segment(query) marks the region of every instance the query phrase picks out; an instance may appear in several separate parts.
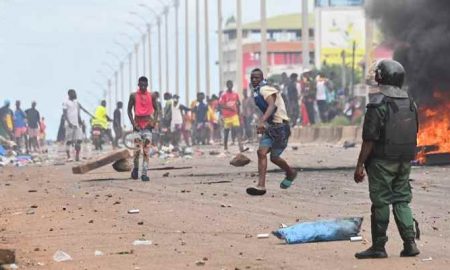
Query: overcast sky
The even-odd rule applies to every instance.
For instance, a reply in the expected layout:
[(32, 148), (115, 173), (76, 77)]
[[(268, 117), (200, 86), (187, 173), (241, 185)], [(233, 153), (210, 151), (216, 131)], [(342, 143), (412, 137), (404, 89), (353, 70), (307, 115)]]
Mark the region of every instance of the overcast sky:
[[(114, 39), (132, 49), (132, 41), (119, 33), (126, 32), (138, 41), (139, 33), (125, 22), (132, 22), (140, 26), (145, 30), (143, 21), (128, 12), (135, 11), (152, 21), (152, 14), (144, 8), (139, 7), (139, 3), (144, 3), (159, 12), (164, 1), (154, 0), (0, 0), (0, 105), (8, 98), (13, 104), (16, 99), (22, 100), (24, 110), (28, 108), (32, 100), (36, 100), (41, 114), (47, 118), (49, 128), (48, 136), (54, 139), (62, 110), (61, 105), (66, 96), (67, 89), (72, 88), (77, 90), (80, 102), (92, 111), (102, 97), (102, 89), (92, 82), (97, 81), (106, 86), (106, 78), (96, 72), (100, 70), (110, 77), (112, 72), (101, 63), (107, 61), (116, 68), (119, 61), (105, 52), (109, 50), (125, 59), (126, 52), (114, 43)], [(218, 59), (217, 40), (217, 0), (209, 0), (211, 88), (213, 93), (219, 91), (218, 70), (215, 64)], [(272, 16), (286, 13), (301, 12), (300, 0), (267, 0), (267, 15)], [(190, 89), (194, 93), (195, 77), (195, 0), (189, 0), (190, 24), (190, 56), (191, 60)], [(180, 0), (180, 92), (184, 94), (184, 0)], [(174, 13), (172, 8), (169, 17), (169, 44), (171, 77), (168, 89), (174, 89), (175, 83), (173, 69), (175, 65), (174, 52)], [(259, 19), (259, 0), (242, 0), (243, 23)], [(235, 14), (235, 0), (223, 0), (223, 20)], [(200, 0), (201, 6), (201, 53), (204, 54), (204, 0)], [(157, 86), (157, 59), (156, 44), (153, 43), (153, 70), (154, 86)], [(204, 74), (205, 63), (202, 54), (201, 69)], [(165, 69), (163, 65), (163, 87), (165, 84)], [(128, 86), (128, 76), (125, 76), (125, 86)], [(151, 38), (156, 41), (156, 30)], [(128, 62), (124, 73), (128, 74)], [(202, 73), (202, 89), (205, 84)], [(142, 70), (142, 63), (138, 66)], [(135, 59), (133, 56), (133, 69)]]

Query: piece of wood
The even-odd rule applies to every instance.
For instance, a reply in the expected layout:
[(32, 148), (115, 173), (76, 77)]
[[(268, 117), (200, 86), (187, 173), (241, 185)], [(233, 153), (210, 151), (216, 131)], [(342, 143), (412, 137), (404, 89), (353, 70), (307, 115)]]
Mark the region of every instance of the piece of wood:
[(0, 249), (0, 265), (7, 264), (14, 264), (15, 262), (15, 250), (7, 249)]
[(125, 159), (127, 159), (131, 157), (130, 151), (126, 149), (121, 149), (123, 150), (117, 150), (110, 153), (102, 156), (98, 158), (93, 161), (90, 161), (80, 165), (75, 166), (71, 169), (74, 174), (83, 174), (93, 170), (104, 166), (114, 162), (118, 160)]

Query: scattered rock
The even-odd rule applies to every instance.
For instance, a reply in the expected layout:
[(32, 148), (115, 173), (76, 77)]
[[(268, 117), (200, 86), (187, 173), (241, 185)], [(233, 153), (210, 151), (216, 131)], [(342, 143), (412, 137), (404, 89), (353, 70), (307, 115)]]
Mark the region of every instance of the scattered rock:
[(196, 264), (198, 266), (204, 266), (205, 264), (205, 262), (203, 261), (196, 261), (195, 265)]
[(128, 172), (132, 170), (131, 164), (128, 159), (122, 159), (113, 163), (112, 168), (118, 172)]
[(169, 177), (170, 173), (168, 172), (167, 172), (163, 174), (163, 177)]
[(7, 264), (11, 264), (15, 263), (15, 250), (9, 249), (0, 249), (0, 265)]
[(30, 193), (36, 193), (37, 191), (38, 190), (32, 189), (27, 191)]
[(136, 224), (140, 225), (144, 225), (144, 223), (145, 222), (141, 221)]
[(241, 154), (237, 154), (230, 162), (230, 165), (237, 167), (242, 167), (248, 165), (251, 161), (248, 157), (240, 153)]
[(60, 262), (69, 261), (73, 260), (71, 256), (63, 251), (59, 250), (58, 251), (57, 250), (53, 256), (53, 260), (57, 262)]

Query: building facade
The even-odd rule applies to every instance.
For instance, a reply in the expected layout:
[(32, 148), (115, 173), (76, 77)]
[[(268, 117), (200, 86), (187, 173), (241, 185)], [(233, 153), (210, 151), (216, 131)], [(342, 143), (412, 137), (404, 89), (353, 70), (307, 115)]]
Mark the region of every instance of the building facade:
[[(279, 74), (283, 72), (289, 73), (294, 72), (301, 73), (303, 61), (302, 56), (302, 34), (301, 25), (302, 19), (300, 13), (294, 14), (283, 15), (267, 18), (267, 41), (268, 63), (269, 75)], [(243, 78), (243, 85), (238, 87), (243, 89), (248, 87), (249, 81), (249, 74), (253, 68), (261, 66), (261, 28), (260, 21), (243, 24), (243, 44), (242, 49), (243, 64), (241, 70), (237, 70), (236, 57), (236, 40), (237, 34), (235, 20), (229, 19), (223, 31), (223, 61), (222, 65), (224, 82), (228, 80), (236, 81), (237, 72), (242, 72)], [(309, 32), (309, 43), (310, 59), (314, 59), (314, 28), (310, 27)], [(309, 15), (309, 26), (314, 25), (313, 15)]]

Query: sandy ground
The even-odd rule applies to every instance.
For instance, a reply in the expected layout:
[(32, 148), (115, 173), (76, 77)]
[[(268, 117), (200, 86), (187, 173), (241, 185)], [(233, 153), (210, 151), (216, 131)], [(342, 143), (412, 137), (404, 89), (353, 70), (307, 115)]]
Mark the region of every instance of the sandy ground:
[[(150, 171), (151, 183), (128, 179), (129, 173), (116, 173), (109, 166), (81, 176), (71, 174), (71, 163), (64, 166), (31, 166), (19, 168), (0, 168), (0, 248), (16, 248), (18, 269), (402, 269), (450, 269), (449, 241), (450, 237), (450, 167), (427, 167), (415, 168), (411, 176), (414, 195), (412, 206), (422, 232), (422, 240), (417, 242), (423, 254), (415, 258), (399, 258), (402, 244), (392, 217), (389, 229), (390, 240), (387, 246), (390, 259), (361, 261), (354, 258), (354, 253), (369, 247), (370, 243), (345, 241), (294, 245), (288, 245), (272, 236), (267, 239), (257, 239), (256, 234), (273, 232), (281, 223), (292, 224), (301, 221), (353, 216), (364, 216), (362, 235), (370, 240), (369, 205), (367, 182), (358, 185), (353, 182), (351, 166), (355, 163), (358, 149), (323, 145), (301, 145), (296, 151), (290, 149), (284, 154), (291, 164), (304, 169), (290, 190), (282, 190), (278, 187), (283, 174), (274, 172), (268, 174), (268, 193), (263, 197), (251, 197), (245, 194), (245, 188), (256, 181), (256, 153), (248, 153), (254, 162), (243, 168), (234, 168), (227, 164), (231, 158), (210, 156), (207, 148), (199, 148), (206, 153), (193, 159), (151, 160), (152, 168), (169, 166), (193, 168), (165, 171)], [(59, 249), (71, 255), (74, 260), (58, 263), (53, 261), (52, 256)], [(151, 246), (134, 246), (133, 241), (141, 238), (153, 241)], [(128, 209), (140, 209), (140, 214), (127, 214)], [(104, 256), (94, 256), (96, 250), (103, 252)], [(196, 265), (199, 260), (205, 265)]]

